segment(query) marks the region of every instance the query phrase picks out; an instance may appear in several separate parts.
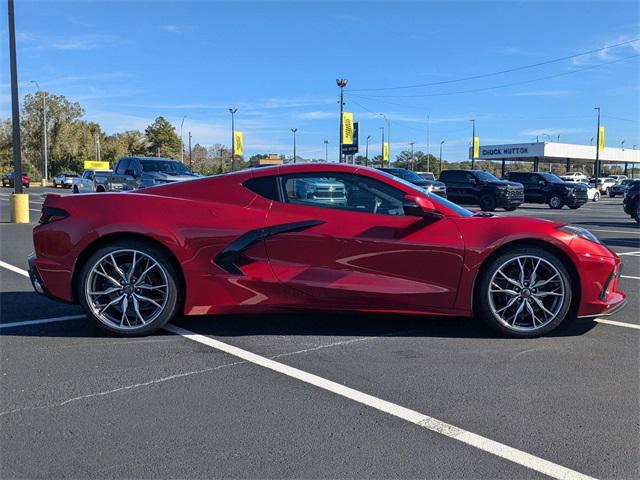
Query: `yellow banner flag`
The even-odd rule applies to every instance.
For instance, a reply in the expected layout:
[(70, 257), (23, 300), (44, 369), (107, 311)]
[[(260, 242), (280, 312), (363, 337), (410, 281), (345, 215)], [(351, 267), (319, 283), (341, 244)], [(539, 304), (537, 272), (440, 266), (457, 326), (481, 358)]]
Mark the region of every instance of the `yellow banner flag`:
[(234, 155), (243, 155), (243, 132), (239, 131), (235, 131), (234, 134)]
[(102, 171), (110, 170), (110, 165), (108, 161), (84, 161), (84, 169), (87, 170), (104, 170)]
[(474, 136), (473, 141), (473, 158), (475, 159), (479, 158), (480, 148), (480, 140), (478, 136)]
[(388, 161), (389, 159), (389, 142), (384, 142), (383, 147), (383, 161)]
[(343, 112), (342, 117), (342, 143), (345, 145), (349, 145), (353, 144), (354, 127), (353, 122), (353, 112)]
[(605, 149), (605, 127), (600, 125), (599, 130), (599, 140), (598, 149), (601, 151)]

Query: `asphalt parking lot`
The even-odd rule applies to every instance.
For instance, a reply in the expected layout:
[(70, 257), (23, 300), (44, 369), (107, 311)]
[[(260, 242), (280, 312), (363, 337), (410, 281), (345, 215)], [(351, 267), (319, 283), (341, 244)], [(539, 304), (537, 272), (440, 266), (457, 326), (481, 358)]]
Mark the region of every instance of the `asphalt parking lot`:
[[(9, 224), (8, 188), (0, 191), (0, 398), (0, 477), (5, 478), (116, 478), (156, 477), (325, 478), (329, 477), (462, 478), (583, 478), (640, 478), (640, 228), (622, 212), (621, 198), (590, 203), (575, 211), (528, 205), (506, 215), (534, 216), (587, 227), (622, 257), (623, 269), (620, 287), (629, 294), (629, 305), (607, 322), (579, 319), (543, 338), (524, 340), (499, 338), (475, 320), (328, 313), (180, 318), (169, 330), (145, 338), (127, 339), (111, 337), (84, 320), (80, 307), (53, 302), (35, 294), (24, 272), (31, 247), (31, 225)], [(31, 188), (31, 220), (36, 223), (44, 189)], [(47, 323), (21, 323), (53, 319)]]

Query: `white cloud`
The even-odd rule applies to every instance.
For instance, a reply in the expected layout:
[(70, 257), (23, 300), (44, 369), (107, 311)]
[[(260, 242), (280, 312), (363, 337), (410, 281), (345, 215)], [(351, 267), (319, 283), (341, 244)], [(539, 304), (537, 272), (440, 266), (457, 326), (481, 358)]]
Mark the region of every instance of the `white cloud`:
[(84, 34), (46, 37), (26, 32), (20, 32), (18, 39), (25, 45), (24, 50), (47, 50), (51, 49), (56, 50), (86, 51), (111, 46), (116, 42), (116, 37), (110, 35), (96, 34)]
[(622, 43), (626, 43), (617, 47), (608, 48), (604, 48), (596, 52), (574, 58), (572, 62), (575, 65), (590, 65), (614, 60), (628, 56), (631, 54), (640, 54), (640, 40), (633, 40), (637, 36), (625, 35), (621, 35), (603, 43), (601, 47), (606, 47), (610, 45), (616, 45)]
[(553, 136), (562, 135), (566, 135), (585, 132), (585, 129), (577, 128), (542, 128), (540, 129), (533, 129), (522, 131), (517, 134), (520, 136), (541, 136), (548, 135)]
[(168, 25), (163, 25), (159, 27), (162, 30), (169, 33), (178, 34), (194, 31), (196, 26), (190, 25), (184, 25), (170, 24), (166, 24)]

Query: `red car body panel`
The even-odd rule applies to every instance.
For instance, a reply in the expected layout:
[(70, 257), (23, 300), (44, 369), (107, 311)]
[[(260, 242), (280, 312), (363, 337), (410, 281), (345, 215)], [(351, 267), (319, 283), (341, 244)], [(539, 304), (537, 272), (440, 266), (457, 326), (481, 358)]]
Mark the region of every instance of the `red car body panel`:
[[(463, 217), (434, 199), (443, 218), (427, 220), (409, 216), (381, 215), (272, 201), (251, 191), (242, 184), (253, 177), (304, 172), (332, 172), (355, 173), (380, 180), (409, 195), (416, 195), (416, 190), (376, 170), (339, 164), (317, 164), (261, 168), (123, 193), (105, 193), (68, 196), (48, 195), (43, 206), (59, 208), (69, 213), (69, 217), (34, 228), (35, 259), (33, 265), (49, 296), (75, 303), (73, 283), (83, 257), (96, 241), (103, 241), (113, 235), (134, 234), (159, 242), (175, 257), (184, 278), (184, 315), (236, 312), (254, 312), (285, 308), (332, 309), (469, 316), (473, 314), (473, 290), (479, 270), (490, 255), (511, 242), (535, 241), (560, 250), (576, 269), (580, 284), (578, 316), (604, 314), (625, 300), (624, 294), (617, 291), (617, 277), (608, 286), (608, 295), (601, 295), (610, 277), (619, 273), (620, 259), (607, 248), (557, 229), (560, 224), (531, 218), (503, 217)], [(235, 260), (240, 272), (232, 273), (215, 261), (231, 245), (250, 234), (301, 222), (309, 224), (303, 228), (267, 236), (250, 243)]]

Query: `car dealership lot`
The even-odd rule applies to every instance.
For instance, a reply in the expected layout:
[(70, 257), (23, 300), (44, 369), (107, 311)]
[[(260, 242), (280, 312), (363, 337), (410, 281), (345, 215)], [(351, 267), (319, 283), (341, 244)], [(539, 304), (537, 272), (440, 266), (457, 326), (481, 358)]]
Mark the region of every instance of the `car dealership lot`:
[[(579, 478), (576, 473), (605, 478), (632, 478), (640, 476), (638, 445), (640, 439), (638, 354), (640, 343), (640, 229), (622, 212), (621, 199), (604, 199), (575, 210), (551, 210), (544, 205), (526, 206), (506, 215), (536, 216), (586, 227), (622, 256), (623, 266), (621, 288), (629, 294), (629, 306), (611, 319), (621, 326), (581, 319), (537, 340), (502, 339), (473, 320), (379, 315), (293, 313), (284, 315), (201, 317), (181, 319), (174, 324), (182, 329), (138, 339), (112, 338), (86, 322), (79, 307), (53, 302), (36, 295), (22, 272), (31, 249), (31, 225), (0, 224), (1, 324), (62, 317), (62, 321), (2, 328), (0, 338), (1, 370), (0, 440), (2, 477), (354, 477), (537, 478), (542, 470), (555, 477)], [(37, 221), (43, 189), (30, 188), (32, 221)], [(8, 189), (0, 190), (0, 222), (8, 222)], [(403, 407), (446, 423), (421, 418), (414, 424)], [(340, 391), (339, 386), (353, 388), (357, 393)], [(481, 436), (471, 443), (468, 432)], [(550, 462), (544, 465), (532, 455)]]

